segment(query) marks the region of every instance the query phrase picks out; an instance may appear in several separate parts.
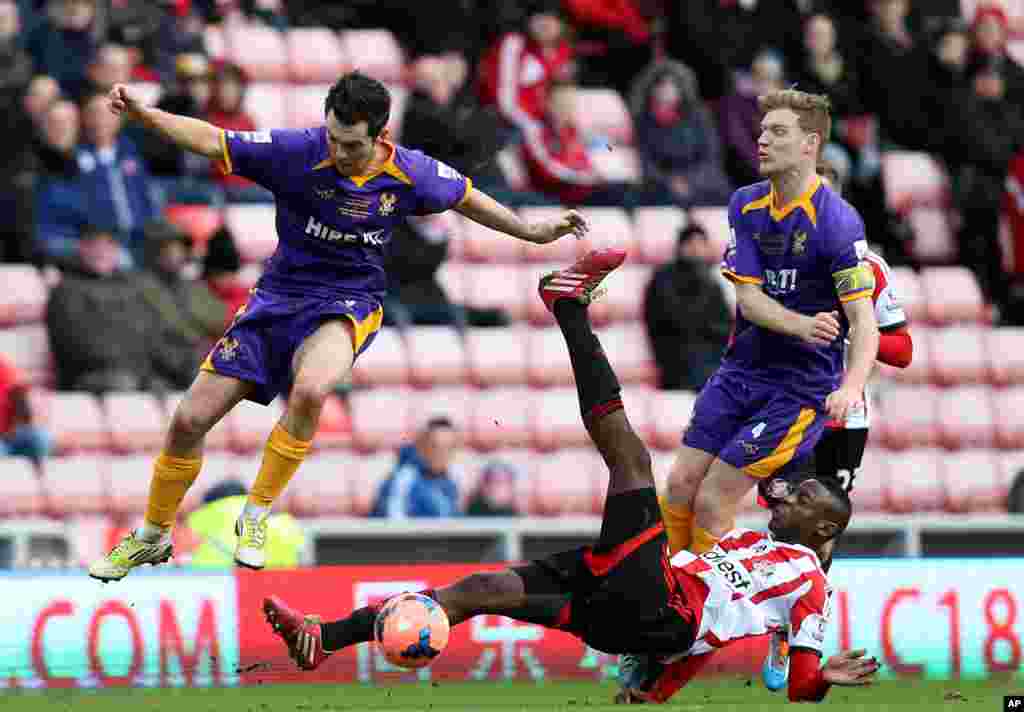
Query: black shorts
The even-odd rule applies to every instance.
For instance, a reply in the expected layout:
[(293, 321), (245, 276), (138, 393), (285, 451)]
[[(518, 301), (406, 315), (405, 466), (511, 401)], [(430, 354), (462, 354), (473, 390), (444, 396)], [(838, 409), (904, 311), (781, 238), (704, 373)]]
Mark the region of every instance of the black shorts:
[(836, 480), (848, 492), (853, 490), (856, 472), (860, 468), (868, 437), (868, 429), (826, 428), (812, 455), (793, 468), (760, 482), (758, 486), (759, 499), (764, 506), (769, 506), (773, 500), (784, 498), (794, 486), (807, 479), (814, 478), (821, 480), (830, 479)]
[(522, 578), (528, 601), (537, 602), (536, 620), (548, 626), (572, 633), (597, 650), (608, 653), (640, 653), (673, 654), (692, 646), (696, 635), (693, 616), (676, 584), (668, 563), (667, 542), (655, 488), (648, 488), (620, 494), (607, 498), (600, 536), (595, 545), (558, 553), (514, 570)]

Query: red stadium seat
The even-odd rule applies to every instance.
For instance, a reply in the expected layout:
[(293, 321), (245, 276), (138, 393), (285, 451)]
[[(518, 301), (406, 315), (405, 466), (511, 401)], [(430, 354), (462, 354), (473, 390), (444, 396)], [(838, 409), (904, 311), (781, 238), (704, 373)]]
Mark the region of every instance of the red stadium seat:
[(232, 23), (226, 26), (225, 33), (226, 56), (231, 61), (241, 66), (252, 81), (273, 81), (280, 82), (288, 80), (288, 65), (285, 59), (288, 55), (284, 38), (281, 33), (263, 24), (247, 23)]
[(932, 369), (935, 381), (944, 385), (967, 385), (985, 383), (988, 379), (988, 371), (984, 349), (984, 339), (985, 331), (976, 327), (952, 327), (944, 329), (936, 329), (931, 336)]
[(271, 256), (277, 248), (278, 239), (275, 226), (275, 209), (273, 205), (255, 204), (237, 204), (228, 206), (225, 212), (226, 225), (235, 237), (237, 247), (243, 262), (252, 263), (260, 262)]
[(533, 400), (531, 416), (532, 438), (534, 445), (537, 449), (548, 451), (568, 447), (580, 447), (590, 444), (589, 438), (581, 417), (577, 394), (575, 388), (558, 388), (541, 391)]
[(617, 145), (608, 150), (599, 148), (590, 152), (590, 158), (595, 172), (607, 181), (633, 184), (642, 182), (642, 170), (639, 155), (636, 149), (623, 145)]
[(313, 84), (309, 85), (289, 87), (286, 103), (286, 123), (289, 128), (302, 129), (317, 127), (324, 124), (325, 118), (325, 101), (330, 88), (330, 84)]
[(985, 341), (987, 364), (992, 382), (999, 386), (1010, 385), (1024, 385), (1024, 328), (998, 328), (985, 331)]
[[(634, 233), (634, 227), (626, 212), (620, 208), (606, 207), (595, 207), (585, 209), (585, 215), (590, 225), (590, 231), (581, 241), (567, 237), (557, 243), (566, 242), (575, 247), (576, 252), (575, 257), (580, 257), (595, 249), (614, 247), (625, 249), (630, 256), (636, 253), (638, 248)], [(547, 261), (557, 259), (542, 254), (542, 260)], [(569, 262), (563, 266), (569, 267)]]
[(714, 255), (717, 260), (722, 260), (730, 240), (730, 229), (728, 221), (728, 210), (724, 207), (704, 207), (692, 209), (690, 213), (693, 221), (703, 227), (707, 234), (710, 242), (715, 246)]
[[(524, 243), (524, 260), (535, 263), (557, 263), (561, 266), (567, 266), (575, 260), (578, 254), (578, 240), (569, 236), (563, 239), (543, 245)], [(559, 219), (565, 212), (566, 208), (555, 206), (525, 207), (519, 210), (522, 219), (530, 223)], [(588, 219), (593, 209), (589, 209), (586, 212)]]
[(477, 392), (474, 388), (463, 386), (443, 386), (413, 392), (410, 417), (412, 430), (416, 432), (423, 428), (430, 419), (437, 417), (444, 417), (449, 419), (461, 437), (467, 433), (471, 426), (471, 419)]
[(365, 516), (370, 513), (377, 499), (381, 484), (392, 474), (395, 466), (395, 455), (391, 451), (374, 455), (361, 457), (355, 464), (355, 469), (347, 474), (351, 485), (353, 494), (352, 505), (353, 514), (357, 516)]
[(110, 504), (112, 513), (123, 516), (137, 515), (145, 511), (147, 505), (154, 458), (151, 454), (111, 458), (109, 462), (108, 477), (110, 488)]
[(408, 389), (398, 388), (383, 389), (383, 387), (366, 391), (357, 391), (350, 396), (350, 401), (353, 425), (353, 446), (363, 450), (372, 450), (397, 447), (409, 440), (412, 434), (411, 414), (412, 394)]
[(294, 81), (303, 83), (332, 82), (344, 72), (347, 63), (343, 54), (338, 36), (332, 31), (326, 28), (297, 28), (288, 30), (285, 36), (290, 74)]
[(85, 393), (58, 393), (38, 391), (33, 396), (33, 407), (39, 418), (53, 434), (56, 453), (62, 454), (106, 450), (111, 446), (111, 437), (107, 421), (97, 399), (93, 395)]
[(574, 383), (572, 368), (564, 338), (559, 328), (551, 327), (530, 330), (527, 335), (527, 377), (530, 384), (535, 387), (568, 386)]
[(888, 479), (889, 479), (887, 461), (891, 453), (875, 448), (869, 448), (865, 451), (861, 466), (857, 471), (851, 498), (856, 512), (879, 512), (884, 510), (887, 501)]
[(182, 518), (201, 506), (203, 497), (210, 488), (227, 480), (237, 480), (247, 486), (251, 485), (257, 473), (258, 463), (222, 453), (211, 453), (204, 456), (200, 474), (196, 481), (188, 490), (182, 502), (179, 512)]
[(643, 302), (646, 289), (653, 275), (653, 269), (647, 265), (626, 263), (612, 274), (604, 281), (608, 291), (601, 301), (606, 303), (610, 322), (633, 322), (642, 319), (643, 313)]
[(941, 468), (942, 476), (947, 494), (947, 507), (954, 512), (992, 512), (1005, 511), (1009, 483), (1000, 462), (992, 450), (965, 450), (957, 453), (949, 453), (942, 458)]
[(43, 514), (45, 503), (42, 483), (29, 459), (21, 458), (13, 458), (5, 457), (0, 459), (0, 470), (3, 474), (4, 495), (0, 500), (0, 518), (24, 517), (35, 517)]
[(350, 445), (352, 437), (352, 426), (351, 417), (347, 406), (339, 396), (333, 394), (326, 399), (319, 419), (318, 430), (314, 439), (314, 447), (319, 450), (343, 448)]
[(633, 140), (633, 126), (629, 111), (621, 95), (614, 89), (578, 89), (576, 117), (580, 130), (585, 133), (602, 135), (610, 139), (615, 150), (618, 144), (630, 145)]
[(201, 255), (206, 253), (206, 244), (213, 233), (223, 225), (223, 215), (220, 210), (207, 205), (179, 204), (173, 204), (166, 207), (164, 213), (168, 220), (191, 237), (193, 241), (193, 248), (196, 253)]
[(654, 425), (651, 404), (656, 391), (648, 386), (625, 386), (622, 390), (621, 398), (629, 420), (633, 428), (644, 441), (650, 443), (653, 438)]
[(32, 265), (10, 264), (0, 266), (0, 284), (4, 285), (0, 299), (0, 326), (26, 322), (35, 322), (42, 319), (47, 301), (47, 289), (38, 270)]
[(988, 388), (978, 386), (951, 389), (941, 392), (938, 409), (938, 420), (941, 444), (950, 449), (992, 447), (995, 440), (995, 429), (994, 416)]
[(466, 348), (469, 371), (469, 379), (478, 386), (517, 385), (527, 383), (527, 331), (520, 327), (506, 328), (476, 328), (468, 330), (466, 336)]
[(948, 200), (949, 190), (949, 179), (935, 158), (925, 153), (898, 151), (887, 151), (882, 154), (882, 179), (885, 186), (887, 203), (890, 209), (900, 212), (905, 212), (915, 207), (939, 207), (945, 205)]
[(461, 384), (467, 380), (467, 366), (466, 355), (460, 334), (453, 328), (445, 326), (423, 326), (410, 328), (407, 332), (407, 344), (409, 352), (411, 382), (418, 386), (428, 387), (445, 384)]
[(387, 126), (392, 141), (401, 143), (402, 135), (402, 124), (406, 108), (409, 98), (409, 90), (394, 84), (389, 84), (387, 87), (391, 97), (391, 107), (390, 116)]
[(167, 418), (162, 405), (149, 393), (124, 392), (106, 394), (102, 400), (102, 405), (111, 428), (113, 448), (120, 453), (152, 452), (160, 449), (164, 441), (167, 428)]
[(890, 448), (899, 449), (932, 446), (938, 443), (938, 426), (937, 419), (938, 395), (936, 390), (927, 386), (919, 387), (900, 385), (890, 385), (881, 393), (880, 406), (880, 418), (876, 421), (880, 426), (882, 439)]
[(1024, 386), (1018, 386), (993, 392), (993, 400), (996, 417), (996, 435), (998, 446), (1005, 449), (1017, 449), (1024, 448), (1024, 420), (1021, 416), (1024, 411)]
[(467, 290), (466, 268), (463, 264), (448, 261), (442, 264), (436, 274), (436, 279), (450, 302), (461, 305), (466, 302)]
[(240, 453), (249, 453), (262, 452), (269, 436), (280, 420), (284, 412), (284, 402), (278, 397), (266, 407), (262, 405), (246, 400), (239, 403), (234, 407), (227, 417), (231, 419), (231, 432), (233, 449)]
[(340, 39), (343, 56), (347, 57), (355, 69), (385, 82), (402, 82), (405, 74), (405, 60), (400, 46), (392, 33), (385, 29), (366, 29), (362, 30), (346, 30), (341, 32)]
[(675, 259), (679, 230), (687, 224), (686, 214), (680, 209), (675, 207), (639, 207), (634, 212), (635, 233), (639, 248), (638, 258), (646, 263), (659, 265)]
[(95, 514), (108, 512), (110, 505), (107, 476), (108, 464), (105, 458), (97, 456), (54, 457), (46, 461), (44, 469), (42, 482), (49, 512), (59, 517), (71, 514)]
[(513, 320), (520, 320), (526, 317), (528, 300), (540, 300), (536, 293), (536, 282), (527, 282), (532, 273), (524, 267), (509, 265), (488, 265), (466, 265), (465, 271), (466, 287), (466, 304), (471, 307), (492, 309), (497, 308), (506, 311)]
[(243, 108), (252, 118), (259, 129), (276, 129), (286, 127), (287, 108), (284, 99), (289, 96), (288, 85), (275, 83), (261, 82), (254, 82), (247, 87), (243, 102)]
[[(233, 421), (229, 414), (212, 427), (204, 439), (205, 447), (210, 450), (227, 450), (231, 448), (234, 440), (233, 427)], [(183, 398), (183, 393), (178, 392), (169, 394), (165, 398), (165, 410), (170, 422)]]
[(940, 473), (941, 454), (937, 450), (925, 449), (890, 454), (889, 463), (890, 485), (888, 492), (889, 509), (901, 513), (917, 512), (919, 513), (940, 511), (946, 507), (946, 494), (943, 480)]
[(396, 328), (386, 327), (378, 332), (367, 352), (357, 360), (353, 373), (353, 381), (358, 385), (380, 386), (385, 385), (406, 385), (410, 379), (409, 355), (401, 333)]
[(477, 262), (508, 263), (516, 263), (523, 260), (526, 243), (522, 241), (503, 234), (460, 216), (464, 238), (464, 259)]
[(9, 359), (21, 374), (26, 382), (32, 385), (53, 385), (54, 373), (51, 366), (51, 355), (47, 331), (45, 326), (41, 324), (25, 325), (10, 329), (0, 329), (0, 354)]
[(653, 431), (652, 436), (655, 447), (672, 452), (681, 445), (681, 435), (691, 417), (697, 394), (690, 391), (655, 391), (652, 396), (652, 400), (650, 408)]
[(523, 387), (509, 387), (482, 390), (474, 400), (469, 432), (469, 440), (474, 447), (481, 450), (524, 447), (530, 444), (532, 439), (531, 417), (533, 400), (537, 397), (537, 392)]
[(643, 324), (635, 322), (610, 326), (599, 331), (599, 338), (609, 360), (622, 383), (645, 384), (655, 385), (657, 378), (657, 371), (646, 332)]
[(934, 323), (941, 324), (982, 321), (985, 316), (984, 300), (979, 286), (972, 272), (967, 267), (957, 266), (955, 267), (937, 267), (925, 269), (921, 276), (922, 287), (926, 297), (928, 318)]
[(597, 493), (596, 488), (597, 473), (604, 470), (604, 465), (596, 451), (586, 448), (572, 448), (559, 451), (539, 460), (533, 480), (532, 513), (543, 516), (557, 516), (571, 514), (591, 514)]
[(908, 267), (901, 267), (897, 266), (890, 269), (891, 285), (899, 301), (906, 312), (908, 319), (915, 322), (924, 319), (926, 315), (926, 302), (919, 275)]
[(913, 250), (915, 257), (923, 262), (932, 263), (947, 263), (953, 261), (957, 255), (957, 247), (949, 223), (946, 212), (943, 208), (923, 207), (912, 210), (909, 215), (910, 228), (914, 236)]
[(930, 382), (933, 376), (933, 362), (932, 335), (935, 330), (929, 327), (919, 324), (914, 324), (911, 329), (913, 344), (913, 354), (911, 363), (905, 368), (898, 368), (879, 363), (878, 370), (887, 377), (902, 383), (913, 384), (925, 384)]
[(303, 464), (301, 470), (289, 485), (289, 489), (294, 490), (290, 502), (291, 511), (298, 516), (308, 517), (327, 516), (347, 516), (353, 513), (353, 487), (361, 462), (360, 455), (344, 452), (333, 452), (328, 454), (320, 454), (309, 458)]

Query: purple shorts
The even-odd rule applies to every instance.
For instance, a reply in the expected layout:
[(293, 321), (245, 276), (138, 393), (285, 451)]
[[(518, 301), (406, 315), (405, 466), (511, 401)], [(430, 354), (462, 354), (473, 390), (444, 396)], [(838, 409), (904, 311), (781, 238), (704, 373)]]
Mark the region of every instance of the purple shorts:
[(704, 451), (758, 479), (766, 478), (798, 464), (813, 451), (823, 432), (827, 418), (816, 405), (794, 395), (784, 387), (765, 384), (757, 384), (742, 378), (738, 374), (717, 372), (706, 384), (695, 403), (692, 418), (682, 437), (683, 445)]
[(317, 297), (294, 297), (270, 292), (256, 287), (245, 305), (239, 309), (231, 325), (206, 358), (200, 369), (257, 384), (257, 388), (247, 399), (267, 405), (280, 393), (290, 390), (292, 379), (292, 361), (302, 342), (328, 320), (348, 318), (354, 326), (355, 339), (354, 348), (356, 357), (369, 347), (382, 324), (383, 310), (379, 302), (371, 297), (354, 295), (336, 299)]

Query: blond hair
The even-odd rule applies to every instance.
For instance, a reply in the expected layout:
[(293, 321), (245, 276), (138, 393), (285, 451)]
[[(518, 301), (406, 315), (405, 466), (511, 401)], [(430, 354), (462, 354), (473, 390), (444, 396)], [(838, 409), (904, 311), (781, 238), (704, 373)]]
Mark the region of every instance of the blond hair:
[(813, 94), (793, 89), (788, 89), (761, 96), (758, 100), (760, 110), (764, 113), (780, 109), (788, 109), (797, 114), (799, 127), (807, 133), (816, 133), (820, 135), (819, 156), (829, 139), (831, 128), (831, 100), (825, 95)]

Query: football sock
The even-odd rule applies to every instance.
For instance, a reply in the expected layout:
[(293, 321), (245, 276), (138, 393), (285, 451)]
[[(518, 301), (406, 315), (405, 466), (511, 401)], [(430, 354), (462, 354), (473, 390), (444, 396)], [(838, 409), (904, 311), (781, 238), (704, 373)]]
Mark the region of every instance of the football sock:
[(700, 555), (709, 551), (717, 544), (720, 538), (712, 534), (707, 530), (695, 525), (692, 530), (692, 538), (689, 549), (693, 554)]
[[(333, 652), (357, 643), (371, 641), (374, 636), (373, 627), (383, 602), (372, 606), (366, 606), (355, 611), (346, 619), (321, 624), (321, 632), (324, 651)], [(437, 600), (436, 590), (432, 588), (417, 592), (431, 599)]]
[(145, 523), (140, 534), (147, 539), (157, 530), (166, 531), (173, 525), (181, 502), (187, 491), (200, 472), (202, 461), (202, 457), (185, 458), (175, 457), (162, 453), (155, 459), (147, 507), (145, 514)]
[(309, 450), (312, 442), (299, 440), (286, 431), (279, 422), (275, 427), (267, 441), (260, 470), (250, 492), (248, 501), (256, 506), (269, 509), (287, 485)]
[(599, 341), (592, 330), (587, 313), (587, 306), (573, 299), (563, 298), (555, 302), (553, 311), (567, 344), (583, 416), (585, 421), (600, 417), (621, 408), (620, 385)]
[(668, 540), (670, 556), (674, 556), (678, 552), (690, 547), (694, 517), (693, 512), (686, 507), (669, 503), (664, 497), (659, 497), (659, 503)]

